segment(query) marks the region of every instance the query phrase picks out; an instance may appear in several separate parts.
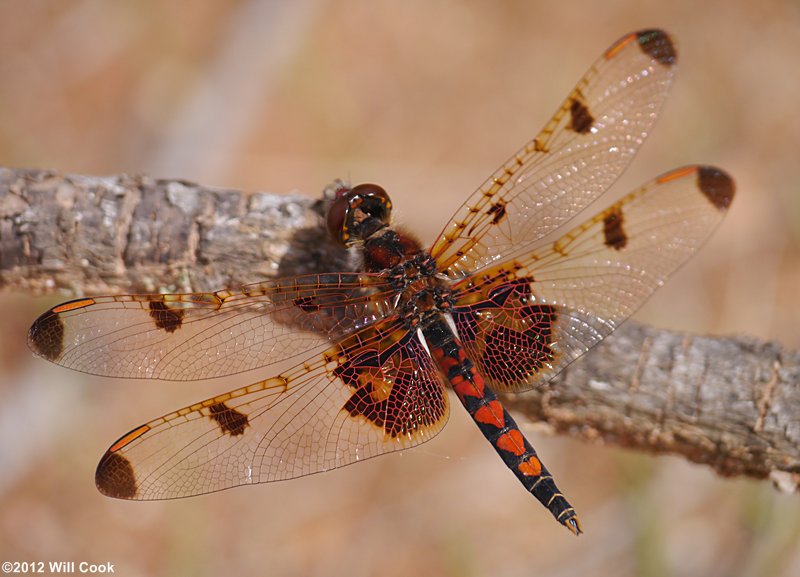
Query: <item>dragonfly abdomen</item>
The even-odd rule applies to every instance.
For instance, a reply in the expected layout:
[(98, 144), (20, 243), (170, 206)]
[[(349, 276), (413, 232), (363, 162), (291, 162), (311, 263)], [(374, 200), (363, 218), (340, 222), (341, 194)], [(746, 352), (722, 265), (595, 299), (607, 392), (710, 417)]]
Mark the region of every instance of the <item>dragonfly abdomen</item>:
[(558, 489), (551, 475), (528, 440), (524, 437), (517, 424), (503, 406), (477, 370), (454, 333), (443, 319), (439, 318), (427, 324), (422, 330), (431, 353), (441, 371), (470, 415), (501, 458), (528, 491), (534, 495), (553, 515), (560, 522), (577, 535), (583, 531), (574, 509)]

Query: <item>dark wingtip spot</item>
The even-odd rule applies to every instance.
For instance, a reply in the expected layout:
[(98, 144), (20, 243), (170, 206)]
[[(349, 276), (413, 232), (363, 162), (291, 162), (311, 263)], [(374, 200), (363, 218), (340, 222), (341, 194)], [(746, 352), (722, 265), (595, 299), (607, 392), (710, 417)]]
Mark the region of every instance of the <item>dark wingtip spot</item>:
[(657, 29), (638, 31), (637, 36), (638, 42), (643, 51), (662, 64), (666, 66), (672, 66), (677, 60), (677, 54), (673, 43), (669, 35), (664, 31)]
[(150, 304), (150, 315), (153, 319), (157, 327), (171, 333), (181, 327), (183, 320), (184, 310), (180, 309), (169, 308), (163, 301), (152, 301)]
[(50, 361), (55, 361), (60, 358), (63, 351), (64, 331), (64, 326), (62, 320), (58, 314), (48, 311), (40, 316), (33, 324), (29, 330), (28, 339), (28, 346), (34, 353)]
[(587, 106), (577, 98), (573, 98), (570, 108), (571, 119), (571, 123), (570, 127), (576, 132), (584, 134), (590, 131), (595, 121)]
[(135, 498), (137, 491), (137, 485), (133, 469), (128, 459), (116, 452), (112, 452), (108, 451), (103, 457), (97, 467), (95, 478), (96, 485), (99, 491), (105, 495), (110, 497), (124, 499), (130, 499)]
[(245, 429), (249, 422), (246, 415), (236, 410), (229, 407), (222, 402), (209, 406), (210, 418), (215, 421), (223, 432), (232, 436), (244, 435)]
[(618, 250), (622, 250), (627, 244), (627, 236), (625, 232), (623, 224), (624, 220), (621, 210), (617, 207), (609, 211), (604, 217), (603, 221), (604, 229), (603, 229), (606, 246)]
[(707, 166), (699, 167), (698, 174), (698, 185), (701, 191), (711, 202), (718, 210), (723, 211), (729, 207), (735, 194), (735, 185), (733, 179), (725, 172), (715, 167)]

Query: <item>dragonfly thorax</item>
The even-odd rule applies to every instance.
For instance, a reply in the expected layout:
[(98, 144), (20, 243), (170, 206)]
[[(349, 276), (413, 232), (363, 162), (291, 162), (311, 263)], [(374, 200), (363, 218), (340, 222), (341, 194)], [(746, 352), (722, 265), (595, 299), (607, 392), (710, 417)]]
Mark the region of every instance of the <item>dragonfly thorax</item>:
[(434, 259), (425, 251), (420, 250), (412, 257), (405, 260), (384, 272), (397, 292), (396, 309), (410, 327), (424, 325), (432, 319), (452, 309), (452, 291), (449, 280), (437, 273)]
[(340, 244), (358, 252), (362, 269), (368, 272), (384, 274), (390, 281), (396, 293), (395, 308), (409, 326), (418, 326), (450, 309), (452, 301), (450, 282), (442, 275), (438, 275), (435, 261), (413, 236), (390, 225), (391, 201), (386, 191), (378, 185), (362, 184), (351, 188), (338, 180), (328, 192), (330, 202), (327, 214), (327, 226), (332, 237)]

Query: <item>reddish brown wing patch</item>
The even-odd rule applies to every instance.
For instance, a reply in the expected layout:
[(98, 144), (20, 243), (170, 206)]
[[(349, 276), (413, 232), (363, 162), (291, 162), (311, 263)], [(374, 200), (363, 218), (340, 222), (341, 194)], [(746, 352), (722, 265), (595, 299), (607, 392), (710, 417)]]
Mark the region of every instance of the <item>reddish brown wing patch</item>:
[(184, 314), (184, 310), (177, 308), (169, 308), (164, 301), (155, 300), (150, 303), (150, 315), (159, 329), (162, 329), (169, 333), (172, 333), (182, 326)]
[(735, 191), (734, 183), (730, 176), (718, 169), (713, 167), (704, 166), (698, 168), (698, 185), (702, 193), (710, 200), (714, 207), (721, 211), (725, 211), (730, 205), (733, 199)]
[(677, 53), (671, 39), (664, 31), (655, 29), (651, 30), (641, 31), (636, 34), (638, 43), (643, 51), (664, 65), (671, 66), (677, 61)]
[(52, 362), (58, 363), (61, 359), (64, 351), (65, 332), (64, 315), (94, 305), (96, 301), (92, 298), (83, 298), (65, 302), (40, 315), (30, 328), (28, 336), (28, 345), (34, 353), (43, 357)]
[(432, 426), (442, 419), (447, 410), (444, 398), (444, 390), (435, 373), (430, 357), (424, 349), (415, 334), (409, 332), (404, 338), (384, 351), (376, 349), (365, 350), (344, 361), (333, 373), (352, 389), (352, 395), (343, 408), (353, 417), (364, 419), (391, 437), (406, 436)]
[(98, 465), (95, 476), (96, 486), (101, 493), (110, 497), (125, 499), (132, 499), (136, 497), (137, 491), (137, 485), (134, 471), (128, 459), (118, 453), (108, 450)]
[(477, 294), (470, 295), (471, 304), (454, 307), (452, 314), (456, 327), (464, 345), (471, 357), (478, 365), (480, 372), (491, 385), (502, 390), (507, 390), (522, 382), (529, 382), (541, 369), (553, 365), (558, 354), (554, 346), (554, 326), (558, 321), (557, 309), (550, 305), (534, 303), (531, 292), (532, 279), (522, 278), (492, 286), (481, 301)]
[(576, 132), (581, 134), (585, 134), (589, 132), (595, 121), (595, 120), (585, 103), (578, 98), (574, 97), (570, 106), (570, 115), (571, 117), (570, 128)]
[(500, 223), (504, 219), (506, 215), (506, 203), (501, 200), (491, 206), (487, 213), (488, 214), (492, 215), (492, 224), (496, 225)]
[(29, 330), (28, 339), (29, 346), (34, 353), (52, 362), (57, 362), (61, 357), (64, 347), (64, 326), (60, 316), (49, 311), (40, 316), (33, 324)]
[(606, 246), (618, 250), (623, 249), (627, 243), (627, 236), (623, 227), (624, 220), (621, 208), (618, 207), (606, 212), (603, 219), (603, 228)]
[(224, 402), (219, 402), (209, 406), (210, 418), (218, 424), (222, 432), (234, 436), (243, 435), (248, 424), (249, 424), (248, 417), (244, 414), (236, 410), (226, 406)]

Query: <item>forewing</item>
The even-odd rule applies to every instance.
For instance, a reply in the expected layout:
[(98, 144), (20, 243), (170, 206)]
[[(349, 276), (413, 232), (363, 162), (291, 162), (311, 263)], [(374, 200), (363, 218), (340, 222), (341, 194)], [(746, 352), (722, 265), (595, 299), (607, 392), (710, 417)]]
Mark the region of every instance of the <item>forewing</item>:
[(580, 81), (544, 129), (513, 156), (470, 196), (445, 227), (430, 251), (440, 269), (453, 279), (458, 279), (506, 257), (512, 250), (536, 241), (569, 220), (606, 190), (626, 168), (651, 130), (672, 82), (676, 53), (670, 37), (661, 30), (648, 30), (623, 37), (604, 53)]
[(391, 313), (393, 307), (387, 283), (378, 275), (349, 273), (330, 273), (270, 281), (209, 293), (127, 295), (84, 298), (62, 304), (41, 315), (31, 327), (28, 339), (30, 348), (37, 354), (60, 365), (87, 373), (124, 378), (145, 378), (171, 380), (194, 380), (225, 376), (265, 366), (318, 348), (323, 351), (330, 343)]
[(298, 365), (282, 374), (184, 408), (147, 423), (124, 436), (107, 451), (97, 468), (96, 481), (99, 490), (110, 497), (148, 500), (186, 497), (242, 485), (282, 480), (324, 471), (393, 451), (415, 446), (432, 438), (444, 425), (448, 416), (447, 397), (432, 360), (414, 332), (409, 332), (399, 320), (391, 319), (349, 336), (314, 360)]
[(499, 390), (520, 391), (546, 381), (609, 334), (640, 307), (652, 292), (705, 242), (722, 219), (734, 196), (734, 183), (728, 175), (717, 168), (690, 166), (665, 174), (630, 194), (551, 244), (488, 269), (455, 285), (456, 295), (453, 318), (464, 345), (486, 379)]

